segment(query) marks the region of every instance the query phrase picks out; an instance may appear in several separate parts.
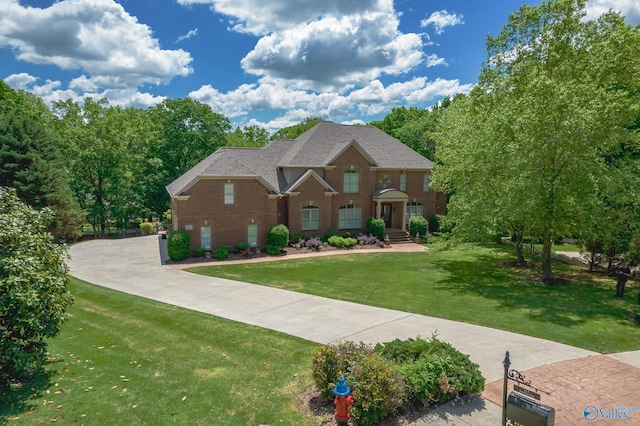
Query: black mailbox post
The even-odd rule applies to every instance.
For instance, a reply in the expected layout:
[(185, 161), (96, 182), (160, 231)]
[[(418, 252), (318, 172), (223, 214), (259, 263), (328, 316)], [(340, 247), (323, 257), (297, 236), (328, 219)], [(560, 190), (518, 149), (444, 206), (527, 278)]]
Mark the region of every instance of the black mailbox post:
[(507, 399), (506, 412), (506, 416), (510, 421), (519, 423), (524, 426), (553, 426), (555, 419), (555, 411), (553, 407), (547, 406), (537, 401), (520, 395), (512, 391)]

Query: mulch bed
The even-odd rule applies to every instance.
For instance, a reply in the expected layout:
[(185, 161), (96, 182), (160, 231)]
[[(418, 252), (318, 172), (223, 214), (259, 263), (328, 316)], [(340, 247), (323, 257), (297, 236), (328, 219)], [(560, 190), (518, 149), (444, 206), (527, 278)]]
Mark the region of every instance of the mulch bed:
[[(276, 258), (281, 257), (285, 257), (289, 255), (306, 254), (310, 254), (323, 252), (340, 251), (349, 251), (375, 249), (380, 249), (380, 247), (376, 245), (358, 245), (348, 248), (339, 248), (332, 246), (321, 246), (318, 250), (314, 250), (307, 248), (301, 248), (289, 247), (285, 248), (282, 254), (273, 256), (270, 255), (263, 250), (260, 253), (252, 252), (250, 256), (246, 256), (244, 253), (236, 252), (230, 253), (229, 257), (222, 261), (245, 261), (249, 259), (272, 257)], [(202, 256), (200, 257), (192, 257), (179, 261), (167, 261), (167, 264), (183, 264), (206, 263), (221, 261), (212, 257)], [(389, 246), (385, 246), (387, 249)]]

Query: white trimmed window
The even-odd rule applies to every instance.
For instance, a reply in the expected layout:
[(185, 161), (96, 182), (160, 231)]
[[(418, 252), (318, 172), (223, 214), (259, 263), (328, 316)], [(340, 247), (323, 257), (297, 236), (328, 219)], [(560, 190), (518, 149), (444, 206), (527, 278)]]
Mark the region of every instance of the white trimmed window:
[(211, 227), (209, 226), (205, 226), (200, 228), (200, 247), (205, 250), (211, 250), (212, 248), (212, 240)]
[(234, 184), (232, 183), (225, 183), (224, 188), (224, 204), (227, 205), (233, 205), (234, 203)]
[(344, 174), (343, 193), (359, 193), (359, 175), (358, 171), (354, 170), (346, 170)]
[(407, 188), (407, 174), (404, 173), (400, 175), (400, 180), (399, 189), (404, 192), (406, 192)]
[(352, 204), (348, 204), (339, 208), (339, 229), (358, 229), (362, 227), (362, 210)]
[(416, 216), (424, 216), (424, 207), (422, 203), (416, 202), (410, 202), (412, 203), (407, 203), (407, 207), (406, 212), (407, 216), (406, 219), (406, 223), (408, 224), (411, 217)]
[(250, 247), (254, 247), (254, 248), (258, 246), (258, 225), (256, 224), (249, 224), (247, 230), (247, 241)]
[(316, 206), (307, 206), (302, 208), (302, 230), (315, 230), (319, 229), (319, 208)]
[(429, 192), (430, 190), (429, 186), (430, 182), (430, 176), (427, 174), (425, 174), (423, 180), (423, 192)]

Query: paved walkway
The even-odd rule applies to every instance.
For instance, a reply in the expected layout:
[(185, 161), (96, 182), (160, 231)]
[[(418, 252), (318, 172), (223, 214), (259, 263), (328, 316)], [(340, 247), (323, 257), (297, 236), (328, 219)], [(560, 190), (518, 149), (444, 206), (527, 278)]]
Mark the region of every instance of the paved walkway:
[[(73, 276), (95, 284), (151, 299), (241, 322), (275, 330), (323, 344), (346, 340), (374, 343), (419, 336), (428, 337), (434, 332), (476, 362), (489, 384), (484, 398), (473, 397), (440, 407), (415, 424), (444, 425), (495, 425), (500, 423), (501, 409), (491, 401), (495, 400), (491, 390), (503, 375), (502, 363), (506, 350), (510, 351), (513, 367), (528, 375), (532, 370), (553, 364), (564, 366), (564, 361), (587, 360), (595, 356), (631, 367), (624, 374), (636, 381), (625, 388), (632, 394), (640, 396), (640, 351), (610, 356), (601, 356), (597, 353), (541, 339), (495, 329), (392, 310), (367, 306), (230, 280), (195, 275), (160, 263), (157, 236), (149, 236), (122, 240), (95, 240), (72, 245), (70, 267)], [(584, 408), (591, 405), (601, 408), (611, 408), (610, 401), (602, 399), (595, 393), (575, 394), (575, 405), (560, 408), (556, 402), (542, 401), (559, 410), (566, 410), (572, 416), (583, 416)], [(554, 377), (561, 374), (554, 370), (550, 373), (545, 371), (535, 382), (552, 383)], [(611, 396), (620, 383), (596, 382)], [(640, 397), (634, 403), (622, 398), (616, 403), (616, 407), (640, 407)], [(640, 424), (640, 412), (628, 415), (633, 424)], [(591, 385), (576, 379), (576, 385), (588, 390)], [(561, 423), (557, 421), (556, 425), (576, 423)]]

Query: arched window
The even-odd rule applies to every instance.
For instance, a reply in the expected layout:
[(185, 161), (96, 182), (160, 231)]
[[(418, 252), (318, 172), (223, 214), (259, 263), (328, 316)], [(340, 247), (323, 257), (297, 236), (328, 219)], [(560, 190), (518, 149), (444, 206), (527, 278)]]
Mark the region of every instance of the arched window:
[(339, 208), (339, 229), (358, 229), (362, 228), (362, 209), (352, 204), (348, 204)]
[(354, 170), (348, 170), (344, 172), (343, 193), (359, 193), (359, 175), (358, 171)]
[(305, 206), (302, 210), (302, 230), (315, 230), (319, 229), (319, 208), (316, 206)]

